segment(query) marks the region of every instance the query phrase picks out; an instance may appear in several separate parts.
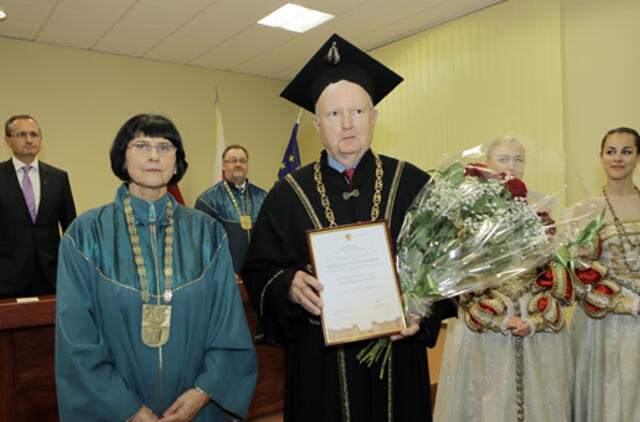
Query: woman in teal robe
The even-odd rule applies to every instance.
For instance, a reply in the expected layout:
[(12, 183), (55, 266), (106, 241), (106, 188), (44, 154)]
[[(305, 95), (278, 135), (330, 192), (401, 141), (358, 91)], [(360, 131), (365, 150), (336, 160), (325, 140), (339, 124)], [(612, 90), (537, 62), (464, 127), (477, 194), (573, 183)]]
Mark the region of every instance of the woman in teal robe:
[(112, 170), (126, 183), (118, 189), (114, 202), (83, 214), (74, 221), (65, 234), (60, 246), (56, 319), (56, 380), (59, 412), (61, 421), (221, 421), (242, 419), (246, 416), (257, 377), (256, 357), (236, 283), (226, 235), (219, 223), (204, 214), (178, 204), (167, 192), (167, 182), (176, 183), (187, 168), (180, 136), (171, 122), (162, 116), (138, 115), (129, 120), (118, 133), (111, 150)]

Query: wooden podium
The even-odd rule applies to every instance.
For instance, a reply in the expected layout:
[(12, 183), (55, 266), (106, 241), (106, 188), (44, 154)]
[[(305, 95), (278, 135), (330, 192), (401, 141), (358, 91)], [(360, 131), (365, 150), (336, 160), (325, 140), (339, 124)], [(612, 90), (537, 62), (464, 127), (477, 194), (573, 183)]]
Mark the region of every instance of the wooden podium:
[(41, 296), (38, 301), (22, 303), (17, 303), (15, 299), (0, 299), (0, 421), (58, 421), (54, 373), (55, 303), (55, 296)]
[[(35, 422), (59, 421), (57, 407), (54, 372), (55, 306), (55, 295), (40, 297), (38, 301), (19, 303), (14, 299), (0, 299), (0, 421)], [(259, 365), (259, 376), (249, 413), (248, 419), (278, 411), (283, 409), (285, 360), (283, 351), (269, 346), (256, 346)], [(243, 287), (239, 285), (248, 322), (254, 334), (257, 317), (255, 311), (250, 307)]]
[[(283, 410), (284, 406), (285, 357), (284, 350), (264, 345), (255, 345), (258, 361), (258, 378), (247, 420), (250, 421), (254, 418), (266, 415)], [(251, 333), (255, 336), (257, 321), (257, 314), (250, 304), (248, 298), (246, 291), (241, 281), (238, 284), (240, 291), (245, 312)]]

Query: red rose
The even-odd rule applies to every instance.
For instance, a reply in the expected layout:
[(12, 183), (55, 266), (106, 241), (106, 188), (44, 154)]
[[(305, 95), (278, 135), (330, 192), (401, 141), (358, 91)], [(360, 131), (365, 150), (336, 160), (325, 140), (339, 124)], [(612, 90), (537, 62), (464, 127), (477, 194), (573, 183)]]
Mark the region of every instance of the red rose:
[(465, 168), (465, 176), (469, 176), (476, 177), (484, 179), (492, 179), (505, 180), (507, 174), (503, 173), (498, 173), (490, 169), (485, 165), (478, 163), (469, 163)]
[(491, 176), (491, 172), (485, 165), (478, 163), (471, 163), (465, 167), (465, 176), (470, 176), (485, 179)]
[(556, 228), (555, 221), (550, 217), (549, 213), (545, 211), (540, 211), (542, 212), (537, 212), (537, 214), (542, 221), (543, 225), (547, 227), (546, 230), (549, 235), (554, 235), (556, 232)]
[(527, 195), (527, 189), (525, 184), (520, 179), (516, 178), (512, 178), (506, 182), (505, 181), (505, 186), (507, 190), (511, 193), (512, 197), (520, 197), (525, 198)]

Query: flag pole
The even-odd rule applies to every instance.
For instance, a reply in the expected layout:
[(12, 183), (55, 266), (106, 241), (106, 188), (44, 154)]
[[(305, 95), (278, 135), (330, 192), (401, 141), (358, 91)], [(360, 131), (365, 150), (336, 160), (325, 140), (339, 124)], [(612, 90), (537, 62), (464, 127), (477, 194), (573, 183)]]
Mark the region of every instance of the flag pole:
[(296, 122), (298, 124), (300, 124), (302, 115), (303, 115), (304, 109), (301, 107), (297, 117)]
[(213, 173), (213, 183), (215, 184), (223, 179), (224, 179), (224, 170), (222, 166), (222, 154), (225, 148), (225, 145), (223, 127), (222, 116), (217, 85), (214, 85), (215, 97), (215, 110), (216, 116), (215, 135)]

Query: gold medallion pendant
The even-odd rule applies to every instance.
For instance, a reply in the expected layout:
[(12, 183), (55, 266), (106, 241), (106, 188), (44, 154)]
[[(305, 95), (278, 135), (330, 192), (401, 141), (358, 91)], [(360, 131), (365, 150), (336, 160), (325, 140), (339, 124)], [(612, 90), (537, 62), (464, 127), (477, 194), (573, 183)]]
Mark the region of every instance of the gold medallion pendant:
[(124, 199), (124, 210), (132, 247), (132, 251), (137, 269), (141, 290), (140, 291), (143, 302), (141, 324), (141, 339), (146, 346), (157, 348), (166, 344), (170, 336), (171, 314), (171, 305), (168, 305), (172, 298), (173, 260), (173, 213), (172, 202), (168, 201), (166, 210), (168, 222), (165, 234), (164, 279), (165, 290), (162, 296), (166, 305), (153, 305), (147, 303), (151, 296), (147, 274), (139, 238), (137, 234), (130, 195)]
[(247, 186), (244, 192), (246, 192), (246, 208), (245, 205), (244, 194), (241, 194), (242, 202), (242, 208), (241, 210), (229, 186), (228, 182), (225, 179), (223, 182), (229, 196), (237, 212), (240, 219), (240, 224), (242, 229), (246, 231), (251, 230), (252, 226), (250, 207), (249, 187)]
[(250, 215), (241, 215), (240, 218), (240, 222), (242, 229), (247, 230), (247, 231), (252, 229), (252, 223)]
[(143, 343), (148, 346), (156, 348), (162, 346), (167, 343), (170, 335), (171, 315), (171, 305), (159, 305), (143, 304), (142, 311), (142, 330), (141, 335)]

